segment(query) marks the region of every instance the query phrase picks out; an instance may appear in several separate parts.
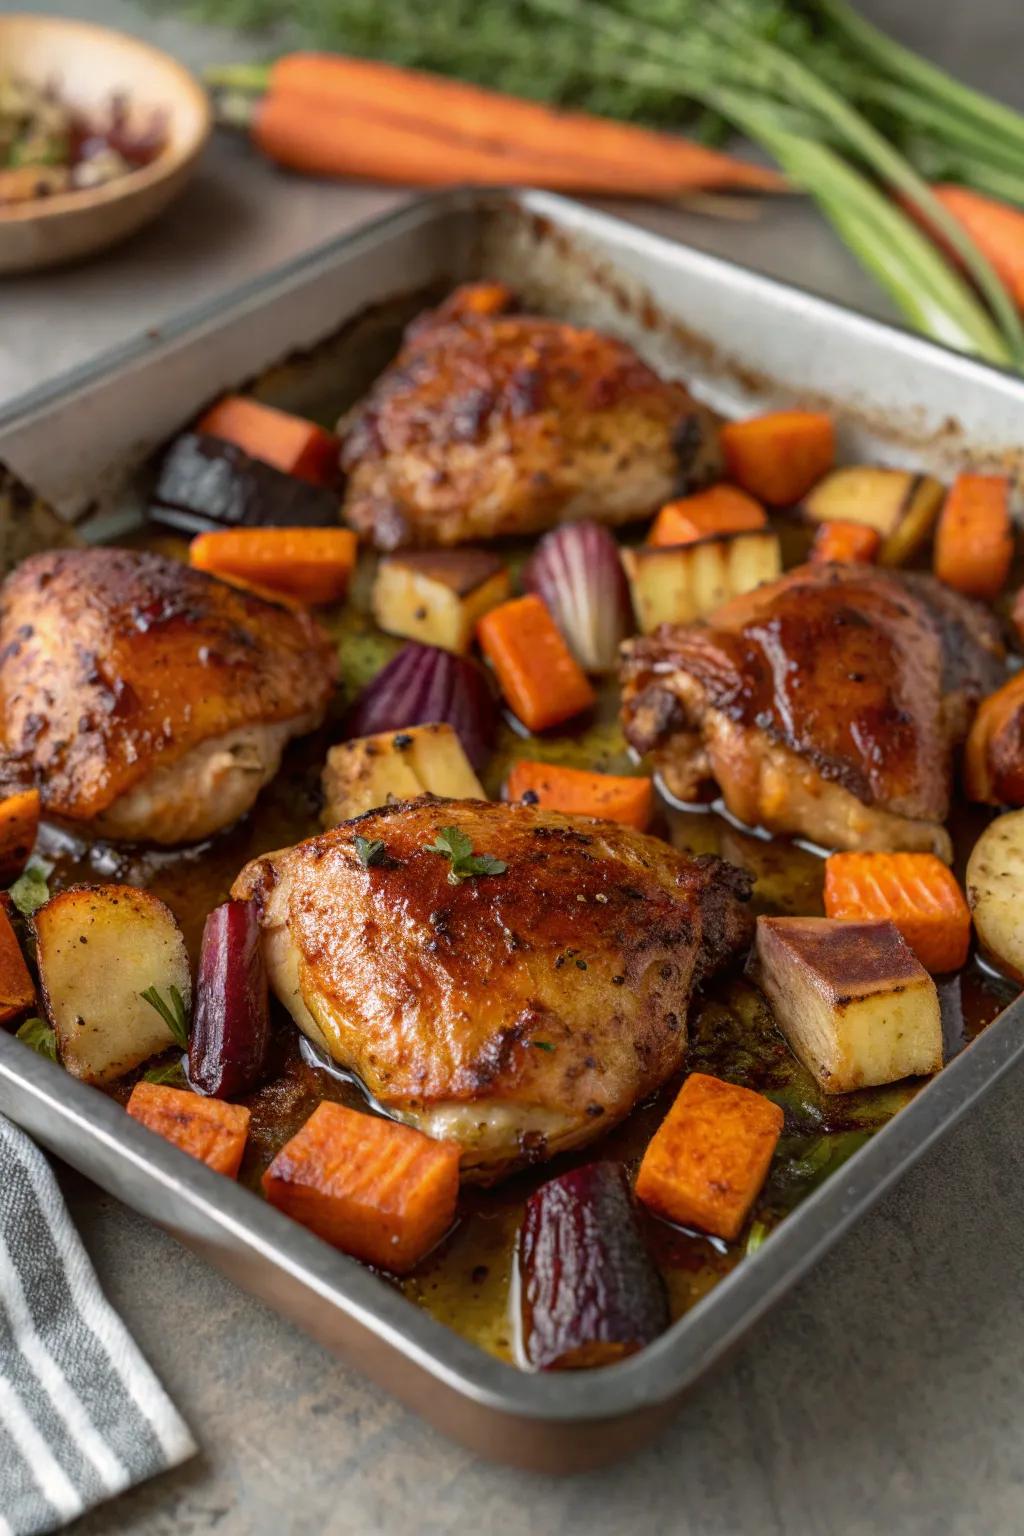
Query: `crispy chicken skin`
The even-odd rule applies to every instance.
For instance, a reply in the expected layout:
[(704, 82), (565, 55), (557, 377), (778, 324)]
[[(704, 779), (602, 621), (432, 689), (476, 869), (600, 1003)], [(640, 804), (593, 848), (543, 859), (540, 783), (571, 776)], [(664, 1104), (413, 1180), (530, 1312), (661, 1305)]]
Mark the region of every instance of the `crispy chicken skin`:
[(502, 535), (523, 535), (583, 517), (617, 525), (650, 515), (665, 501), (706, 476), (717, 447), (707, 414), (681, 384), (662, 379), (625, 343), (603, 334), (542, 317), (509, 313), (513, 297), (502, 285), (477, 285), (458, 290), (436, 311), (424, 315), (408, 330), (401, 352), (353, 414), (338, 427), (343, 436), (342, 463), (348, 474), (345, 514), (351, 525), (379, 549), (455, 544)]
[(923, 576), (897, 574), (866, 566), (804, 566), (725, 605), (703, 622), (686, 626), (663, 625), (655, 634), (626, 642), (622, 671), (624, 730), (633, 748), (651, 755), (670, 792), (685, 801), (702, 797), (717, 782), (729, 810), (745, 823), (808, 838), (827, 848), (928, 849), (950, 858), (950, 838), (942, 825), (949, 813), (953, 750), (963, 739), (978, 703), (1003, 674), (998, 625), (983, 609)]
[(44, 814), (109, 836), (167, 843), (195, 841), (238, 819), (277, 769), (286, 740), (319, 724), (334, 686), (335, 658), (328, 639), (309, 616), (255, 598), (171, 559), (114, 547), (51, 552), (31, 557), (9, 576), (0, 591), (0, 699), (6, 755), (32, 770), (40, 787)]
[[(360, 1079), (384, 1110), (433, 1134), (461, 1142), (464, 1174), (484, 1181), (602, 1134), (678, 1070), (686, 1052), (688, 1003), (694, 986), (747, 949), (752, 935), (747, 876), (715, 857), (691, 858), (624, 826), (500, 803), (426, 797), (368, 813), (294, 847), (251, 862), (234, 882), (233, 896), (260, 902), (270, 984), (308, 1036)], [(460, 827), (476, 850), (506, 861), (506, 872), (449, 883), (450, 860), (426, 848), (444, 826)], [(366, 868), (356, 854), (355, 836), (383, 841), (386, 857)]]

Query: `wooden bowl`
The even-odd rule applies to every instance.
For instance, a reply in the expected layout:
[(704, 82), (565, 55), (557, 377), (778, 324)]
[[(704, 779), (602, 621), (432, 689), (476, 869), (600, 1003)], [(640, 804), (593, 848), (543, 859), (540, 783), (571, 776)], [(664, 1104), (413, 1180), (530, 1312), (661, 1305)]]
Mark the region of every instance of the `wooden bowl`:
[(212, 112), (205, 92), (184, 66), (152, 46), (133, 37), (88, 22), (25, 14), (0, 15), (0, 64), (5, 72), (42, 84), (53, 82), (71, 103), (89, 112), (104, 113), (116, 93), (127, 95), (131, 110), (147, 121), (154, 110), (164, 115), (167, 139), (164, 149), (151, 164), (103, 185), (0, 207), (0, 273), (26, 272), (75, 260), (113, 245), (156, 216), (183, 187), (210, 133)]

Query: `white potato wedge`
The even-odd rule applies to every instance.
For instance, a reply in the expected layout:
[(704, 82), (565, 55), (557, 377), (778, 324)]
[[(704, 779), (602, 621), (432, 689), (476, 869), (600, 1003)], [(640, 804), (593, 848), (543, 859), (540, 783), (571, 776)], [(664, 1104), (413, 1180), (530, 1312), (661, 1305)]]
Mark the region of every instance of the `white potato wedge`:
[(469, 649), (478, 620), (489, 610), (508, 599), (511, 589), (509, 575), (502, 559), (490, 551), (466, 548), (396, 554), (380, 561), (370, 601), (377, 624), (386, 631), (462, 654)]
[(176, 988), (188, 1009), (191, 992), (190, 966), (182, 934), (169, 908), (148, 891), (120, 885), (72, 888), (55, 896), (34, 915), (41, 992), (46, 1014), (56, 1033), (60, 1061), (73, 1076), (92, 1083), (111, 1082), (175, 1043), (168, 1025), (141, 994), (153, 986), (170, 1003), (170, 988)]
[(331, 827), (373, 808), (430, 793), (447, 798), (486, 798), (485, 792), (468, 760), (457, 733), (446, 722), (415, 727), (398, 733), (390, 732), (340, 743), (329, 751), (321, 780), (325, 803), (322, 820), (325, 827)]
[(765, 529), (703, 539), (676, 546), (647, 546), (623, 550), (623, 563), (630, 582), (634, 607), (641, 632), (650, 634), (663, 622), (689, 623), (715, 610), (728, 600), (777, 577), (781, 572), (781, 556), (778, 535)]
[(781, 918), (759, 916), (750, 972), (772, 1005), (777, 1022), (791, 1048), (826, 1093), (843, 1093), (939, 1071), (943, 1060), (940, 1005), (935, 983), (891, 922), (846, 922), (820, 918)]
[(967, 897), (981, 949), (989, 961), (1024, 986), (1024, 810), (1017, 810), (998, 817), (989, 824), (974, 846), (966, 870)]
[(933, 477), (904, 470), (874, 466), (847, 466), (832, 471), (822, 479), (804, 499), (801, 505), (802, 514), (812, 522), (847, 521), (864, 524), (876, 530), (883, 539), (878, 561), (884, 565), (901, 565), (919, 548), (932, 531), (945, 495), (945, 487)]

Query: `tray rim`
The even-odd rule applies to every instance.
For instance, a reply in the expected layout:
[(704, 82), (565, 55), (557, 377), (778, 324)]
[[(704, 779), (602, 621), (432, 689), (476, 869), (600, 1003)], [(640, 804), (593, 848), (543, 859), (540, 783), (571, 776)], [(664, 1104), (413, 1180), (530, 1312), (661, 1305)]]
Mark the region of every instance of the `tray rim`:
[[(22, 1094), (99, 1151), (124, 1159), (148, 1180), (189, 1204), (255, 1257), (262, 1257), (459, 1395), (486, 1409), (538, 1422), (588, 1424), (668, 1403), (682, 1394), (761, 1317), (873, 1203), (1024, 1056), (1024, 994), (1005, 1009), (833, 1176), (785, 1218), (757, 1253), (745, 1259), (654, 1343), (625, 1362), (584, 1373), (536, 1374), (497, 1359), (442, 1324), (371, 1271), (329, 1247), (244, 1188), (230, 1184), (124, 1115), (121, 1107), (0, 1031), (0, 1109), (11, 1095)], [(631, 240), (662, 255), (683, 252), (687, 262), (772, 295), (797, 296), (814, 314), (861, 329), (888, 348), (898, 343), (931, 367), (940, 362), (965, 378), (997, 379), (1024, 401), (1024, 382), (1006, 371), (798, 286), (691, 247), (556, 194), (458, 188), (417, 197), (211, 299), (181, 311), (152, 332), (141, 332), (0, 407), (0, 435), (11, 435), (26, 421), (168, 347), (278, 296), (305, 278), (424, 220), (513, 207), (574, 231), (582, 223), (594, 238), (627, 231)], [(5, 1110), (18, 1123), (17, 1107)]]

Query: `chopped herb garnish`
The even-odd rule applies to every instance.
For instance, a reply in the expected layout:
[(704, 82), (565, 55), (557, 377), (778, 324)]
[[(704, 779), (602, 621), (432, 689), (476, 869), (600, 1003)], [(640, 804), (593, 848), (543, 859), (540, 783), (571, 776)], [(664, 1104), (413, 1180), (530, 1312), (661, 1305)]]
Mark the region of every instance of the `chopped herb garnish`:
[(55, 1030), (39, 1017), (30, 1017), (22, 1023), (16, 1032), (17, 1038), (40, 1054), (56, 1062), (57, 1056)]
[(484, 875), (501, 875), (507, 870), (506, 862), (489, 855), (473, 853), (471, 840), (459, 827), (450, 826), (441, 828), (434, 843), (425, 845), (426, 850), (450, 858), (451, 864), (447, 877), (449, 883), (455, 885), (468, 878)]
[(536, 1048), (546, 1052), (554, 1052), (556, 1048), (555, 1044), (549, 1041), (535, 1039), (530, 1043)]
[(39, 865), (30, 865), (9, 889), (10, 899), (21, 914), (26, 917), (30, 917), (51, 899), (46, 874)]
[(160, 1016), (166, 1024), (176, 1044), (187, 1050), (189, 1042), (187, 1016), (183, 997), (175, 985), (169, 986), (170, 1005), (162, 996), (156, 987), (152, 986), (139, 994)]
[(143, 1074), (143, 1081), (156, 1084), (187, 1087), (187, 1080), (182, 1059), (178, 1058), (151, 1068)]
[(765, 1223), (761, 1221), (754, 1221), (751, 1226), (748, 1236), (745, 1251), (748, 1256), (756, 1252), (764, 1242), (768, 1234), (768, 1229)]
[(380, 865), (384, 860), (386, 849), (383, 840), (369, 839), (356, 835), (353, 839), (353, 843), (358, 859), (365, 868)]

